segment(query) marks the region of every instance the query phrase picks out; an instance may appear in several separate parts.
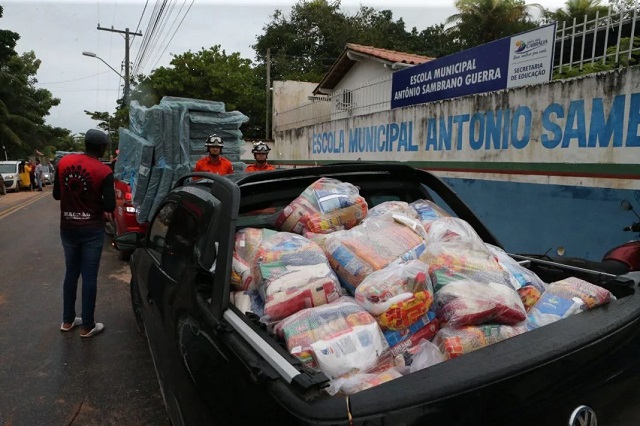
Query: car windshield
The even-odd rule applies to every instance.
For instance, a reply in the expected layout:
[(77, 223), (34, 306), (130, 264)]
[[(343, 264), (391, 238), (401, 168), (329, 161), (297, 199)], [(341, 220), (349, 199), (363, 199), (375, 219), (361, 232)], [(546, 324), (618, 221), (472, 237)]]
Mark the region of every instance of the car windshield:
[(15, 173), (17, 170), (17, 168), (15, 164), (0, 164), (0, 173)]

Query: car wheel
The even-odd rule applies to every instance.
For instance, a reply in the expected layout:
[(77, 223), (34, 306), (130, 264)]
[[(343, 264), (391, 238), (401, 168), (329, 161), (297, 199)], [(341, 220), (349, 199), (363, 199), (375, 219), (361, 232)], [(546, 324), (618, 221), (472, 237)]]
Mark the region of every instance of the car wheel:
[(142, 336), (146, 337), (146, 332), (144, 322), (142, 315), (142, 298), (141, 300), (138, 284), (132, 276), (130, 284), (130, 292), (132, 307), (138, 331)]

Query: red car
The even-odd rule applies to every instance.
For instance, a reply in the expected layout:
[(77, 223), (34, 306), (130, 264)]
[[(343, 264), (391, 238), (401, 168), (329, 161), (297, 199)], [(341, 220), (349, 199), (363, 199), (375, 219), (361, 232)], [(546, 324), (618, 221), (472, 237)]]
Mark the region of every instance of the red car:
[[(136, 209), (132, 202), (132, 194), (130, 185), (123, 181), (116, 179), (114, 180), (116, 203), (116, 207), (113, 213), (104, 213), (109, 227), (110, 224), (114, 238), (128, 232), (146, 233), (147, 222), (141, 224), (137, 221), (136, 214)], [(118, 251), (120, 260), (128, 260), (132, 252), (124, 251)]]

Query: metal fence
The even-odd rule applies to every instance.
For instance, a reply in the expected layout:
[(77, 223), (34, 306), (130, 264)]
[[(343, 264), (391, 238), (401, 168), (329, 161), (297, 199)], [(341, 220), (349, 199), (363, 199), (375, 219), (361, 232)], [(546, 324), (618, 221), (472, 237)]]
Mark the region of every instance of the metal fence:
[(581, 21), (575, 18), (570, 22), (562, 22), (557, 24), (554, 58), (554, 71), (559, 73), (576, 68), (583, 69), (587, 64), (595, 65), (599, 64), (608, 65), (612, 68), (631, 64), (633, 55), (640, 53), (640, 43), (635, 43), (634, 37), (638, 36), (637, 24), (639, 12), (638, 8), (639, 2), (635, 0), (633, 5), (616, 12), (609, 6), (607, 13), (601, 17), (599, 10), (591, 20), (586, 14)]
[[(586, 16), (579, 22), (574, 18), (572, 22), (557, 23), (553, 70), (560, 75), (575, 68), (581, 69), (590, 64), (595, 70), (631, 65), (634, 54), (640, 54), (640, 40), (636, 44), (634, 38), (640, 30), (635, 23), (639, 18), (639, 0), (635, 0), (631, 7), (616, 12), (609, 6), (607, 14), (601, 17), (599, 11), (592, 20)], [(274, 130), (284, 130), (303, 127), (349, 117), (357, 116), (390, 109), (392, 76), (388, 75), (365, 83), (361, 86), (353, 89), (340, 89), (327, 96), (312, 97), (310, 102), (290, 110), (277, 113), (274, 118)], [(606, 67), (597, 68), (598, 63)]]
[(277, 113), (274, 117), (274, 130), (283, 130), (302, 127), (334, 120), (373, 113), (390, 109), (392, 76), (390, 75), (369, 81), (356, 88), (350, 89), (339, 89), (326, 96), (311, 97), (310, 102), (290, 110)]

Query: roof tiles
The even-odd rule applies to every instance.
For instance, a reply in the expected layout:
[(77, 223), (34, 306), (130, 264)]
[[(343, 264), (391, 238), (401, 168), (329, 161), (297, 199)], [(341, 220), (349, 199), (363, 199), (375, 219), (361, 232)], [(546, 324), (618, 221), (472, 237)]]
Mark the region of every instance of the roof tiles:
[(351, 50), (392, 62), (397, 62), (411, 64), (421, 64), (434, 59), (434, 58), (413, 54), (378, 48), (350, 43), (347, 43), (346, 47)]

